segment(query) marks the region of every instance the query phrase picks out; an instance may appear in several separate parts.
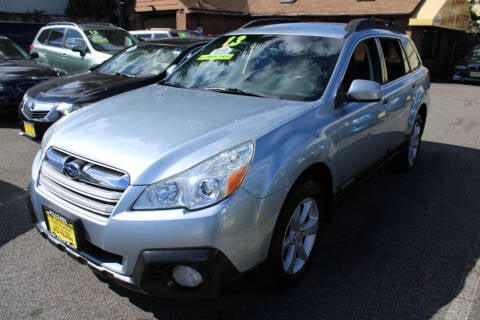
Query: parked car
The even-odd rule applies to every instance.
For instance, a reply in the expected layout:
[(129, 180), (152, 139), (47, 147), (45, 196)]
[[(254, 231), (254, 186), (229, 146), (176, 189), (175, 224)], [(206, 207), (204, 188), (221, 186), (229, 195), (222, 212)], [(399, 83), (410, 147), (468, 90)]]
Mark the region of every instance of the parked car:
[(480, 45), (473, 48), (462, 60), (455, 65), (455, 72), (453, 76), (453, 81), (465, 81), (480, 82)]
[(29, 88), (39, 82), (62, 74), (61, 71), (55, 69), (49, 66), (32, 60), (28, 54), (15, 43), (4, 36), (0, 36), (0, 114), (15, 114), (25, 92)]
[(87, 72), (64, 76), (41, 83), (27, 91), (19, 108), (19, 117), (23, 135), (36, 140), (41, 140), (46, 130), (61, 117), (96, 101), (130, 90), (158, 82), (166, 76), (168, 68), (176, 65), (191, 55), (196, 50), (207, 43), (211, 39), (205, 38), (167, 38), (163, 39), (146, 41), (125, 49), (102, 64)]
[(154, 295), (182, 298), (211, 297), (226, 283), (265, 261), (269, 276), (276, 284), (291, 285), (300, 279), (312, 261), (324, 221), (333, 199), (353, 187), (369, 170), (388, 158), (395, 157), (395, 165), (406, 170), (413, 168), (418, 157), (429, 103), (429, 72), (422, 64), (412, 41), (389, 22), (361, 19), (345, 25), (318, 23), (291, 23), (242, 28), (214, 40), (177, 68), (161, 85), (155, 84), (115, 96), (78, 111), (48, 130), (33, 163), (29, 192), (35, 226), (43, 236), (97, 273), (131, 289)]
[(38, 56), (37, 60), (41, 61), (69, 73), (87, 70), (103, 62), (119, 51), (138, 42), (138, 40), (123, 29), (110, 24), (99, 23), (93, 24), (77, 24), (69, 22), (52, 22), (41, 28), (37, 34), (30, 48), (30, 53)]
[(128, 32), (140, 39), (145, 40), (162, 38), (167, 37), (182, 37), (180, 38), (191, 37), (195, 38), (203, 36), (194, 31), (188, 30), (163, 29), (163, 28), (159, 29), (134, 30)]

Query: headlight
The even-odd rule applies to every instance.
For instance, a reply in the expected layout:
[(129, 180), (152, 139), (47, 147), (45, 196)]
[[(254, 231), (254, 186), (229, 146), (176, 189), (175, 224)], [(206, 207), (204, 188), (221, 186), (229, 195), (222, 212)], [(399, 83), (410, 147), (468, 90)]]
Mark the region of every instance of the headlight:
[(182, 207), (192, 210), (198, 209), (212, 205), (224, 199), (234, 192), (241, 184), (248, 171), (253, 156), (254, 148), (253, 142), (249, 142), (218, 154), (207, 160), (177, 175), (154, 184), (145, 189), (134, 205), (133, 210), (159, 209), (178, 208)]
[(60, 114), (65, 115), (72, 113), (72, 112), (78, 110), (80, 107), (78, 105), (69, 103), (61, 102), (56, 108), (56, 109)]
[(459, 65), (455, 66), (455, 69), (460, 70), (466, 70), (467, 68), (467, 66), (463, 65)]

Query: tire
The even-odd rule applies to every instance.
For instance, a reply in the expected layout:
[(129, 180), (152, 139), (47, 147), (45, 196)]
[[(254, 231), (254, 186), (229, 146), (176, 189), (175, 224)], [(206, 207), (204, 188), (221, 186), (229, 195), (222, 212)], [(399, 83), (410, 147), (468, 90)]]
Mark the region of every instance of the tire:
[(268, 277), (272, 285), (276, 287), (289, 287), (297, 282), (304, 274), (313, 260), (318, 243), (320, 232), (325, 210), (325, 203), (321, 188), (315, 181), (306, 181), (294, 187), (287, 198), (279, 215), (272, 239), (267, 264)]
[(408, 142), (406, 146), (401, 152), (394, 160), (394, 168), (401, 171), (408, 171), (414, 168), (418, 158), (420, 152), (421, 146), (421, 139), (423, 132), (423, 120), (420, 114), (416, 114), (415, 120), (408, 138)]

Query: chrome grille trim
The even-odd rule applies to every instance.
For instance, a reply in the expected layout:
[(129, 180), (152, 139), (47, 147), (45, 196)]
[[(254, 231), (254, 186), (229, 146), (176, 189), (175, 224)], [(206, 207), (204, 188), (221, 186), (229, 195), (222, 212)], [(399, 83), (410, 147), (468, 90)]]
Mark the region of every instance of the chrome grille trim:
[[(39, 178), (38, 187), (46, 193), (50, 193), (58, 198), (90, 212), (105, 217), (109, 217), (128, 186), (130, 181), (129, 177), (126, 173), (84, 159), (54, 148), (49, 148), (46, 153), (41, 168)], [(78, 171), (79, 175), (73, 176), (67, 171), (73, 162), (78, 166)]]
[(115, 203), (119, 200), (122, 195), (122, 192), (106, 190), (102, 189), (83, 183), (75, 181), (69, 178), (56, 170), (50, 165), (44, 162), (41, 169), (42, 174), (52, 180), (59, 185), (69, 190), (100, 201), (105, 202)]
[(113, 211), (114, 207), (113, 205), (102, 204), (97, 201), (92, 200), (75, 193), (63, 188), (48, 178), (44, 175), (40, 175), (39, 186), (41, 191), (43, 187), (48, 191), (54, 194), (58, 197), (62, 199), (86, 210), (95, 213), (108, 217)]
[(50, 112), (48, 111), (33, 111), (28, 108), (29, 107), (24, 106), (23, 111), (24, 115), (29, 118), (34, 119), (40, 119), (45, 117)]

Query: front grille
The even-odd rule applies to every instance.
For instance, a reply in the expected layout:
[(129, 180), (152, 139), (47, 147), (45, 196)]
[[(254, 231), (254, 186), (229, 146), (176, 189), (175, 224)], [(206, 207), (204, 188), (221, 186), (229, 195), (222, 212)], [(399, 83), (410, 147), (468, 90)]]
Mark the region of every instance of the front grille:
[(40, 119), (45, 117), (50, 112), (48, 111), (33, 111), (29, 108), (26, 106), (24, 106), (23, 111), (24, 115), (29, 118), (32, 119)]
[(18, 90), (22, 93), (24, 93), (31, 87), (37, 83), (38, 82), (29, 81), (31, 82), (26, 82), (18, 83), (16, 86)]
[[(129, 184), (129, 178), (127, 174), (123, 172), (103, 166), (61, 151), (56, 149), (51, 148), (47, 150), (46, 155), (41, 167), (39, 182), (39, 188), (61, 199), (90, 212), (96, 214), (106, 217), (110, 216), (123, 193)], [(79, 174), (72, 174), (72, 170)]]

